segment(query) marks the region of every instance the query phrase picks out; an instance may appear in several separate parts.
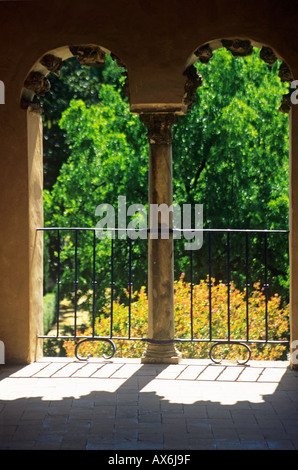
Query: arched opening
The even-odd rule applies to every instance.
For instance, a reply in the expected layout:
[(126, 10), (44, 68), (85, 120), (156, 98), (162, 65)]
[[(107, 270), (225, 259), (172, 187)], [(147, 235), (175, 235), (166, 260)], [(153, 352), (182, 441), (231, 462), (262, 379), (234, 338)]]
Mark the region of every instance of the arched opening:
[[(127, 96), (128, 88), (123, 76), (127, 76), (124, 66), (111, 52), (93, 46), (73, 46), (52, 51), (41, 58), (25, 80), (21, 100), (22, 106), (28, 108), (30, 113), (37, 115), (41, 107), (55, 108), (44, 118), (46, 155), (44, 172), (45, 188), (52, 190), (59, 174), (65, 189), (63, 195), (57, 190), (52, 198), (63, 210), (47, 210), (44, 223), (38, 226), (81, 227), (90, 228), (96, 226), (96, 206), (101, 203), (114, 204), (114, 195), (121, 195), (120, 182), (123, 188), (134, 180), (134, 174), (130, 174), (130, 181), (121, 182), (121, 169), (123, 162), (119, 151), (127, 151), (123, 137), (124, 127), (128, 130), (128, 140), (134, 140), (134, 126), (138, 120), (137, 116), (130, 114)], [(90, 278), (90, 250), (93, 233), (83, 232), (80, 242), (91, 234), (84, 246), (80, 246), (80, 258), (74, 267), (64, 266), (64, 286), (70, 288), (68, 294), (72, 296), (73, 309), (78, 310), (77, 296), (85, 297), (90, 315), (90, 302), (94, 304), (94, 294), (87, 285), (89, 281), (92, 289), (98, 282), (103, 293), (109, 284), (109, 280), (103, 271), (102, 263), (109, 265), (109, 259), (105, 257), (105, 250), (101, 249), (101, 266), (96, 265), (96, 280)], [(46, 292), (59, 289), (53, 305), (56, 314), (60, 317), (60, 294), (60, 278), (58, 279), (57, 257), (69, 256), (74, 255), (75, 238), (78, 232), (70, 232), (66, 236), (59, 234), (59, 245), (57, 249), (57, 230), (52, 237), (49, 232), (45, 232), (45, 275), (44, 284)], [(42, 96), (50, 90), (49, 72), (59, 75), (64, 60), (79, 62), (82, 88), (91, 82), (90, 77), (84, 76), (85, 66), (93, 70), (93, 88), (84, 93), (77, 92), (76, 96), (71, 95), (71, 82), (69, 96), (63, 96), (64, 103), (59, 103), (59, 77), (56, 82), (58, 90), (52, 97), (52, 103)], [(98, 158), (91, 163), (95, 151), (104, 153), (104, 147), (109, 148), (111, 161), (109, 171), (101, 171)], [(79, 167), (82, 173), (77, 173), (77, 184), (75, 188), (67, 185), (68, 176), (64, 166), (68, 158), (71, 162), (68, 167), (73, 175)], [(71, 161), (69, 149), (74, 132), (83, 138), (76, 145), (82, 145)], [(69, 107), (70, 121), (59, 126), (57, 122), (61, 120), (61, 109), (65, 110)], [(73, 275), (78, 266), (83, 283), (73, 289)], [(101, 194), (96, 203), (95, 196), (98, 188), (107, 187), (105, 200)], [(73, 198), (77, 203), (79, 198), (83, 198), (80, 212), (76, 211), (75, 207), (71, 207)], [(72, 331), (75, 321), (75, 329), (80, 326), (75, 317), (68, 331)], [(51, 173), (51, 161), (58, 153), (58, 159)], [(52, 271), (47, 271), (47, 262), (50, 254)], [(91, 127), (90, 132), (80, 127), (80, 122)], [(93, 206), (87, 203), (91, 190), (93, 197)], [(134, 193), (130, 187), (130, 203), (133, 203)], [(63, 136), (59, 141), (59, 132), (67, 135), (67, 144)], [(104, 73), (106, 84), (100, 84), (100, 78)], [(131, 161), (146, 159), (139, 154)], [(104, 130), (108, 135), (106, 141), (101, 140)], [(56, 125), (55, 134), (47, 132)], [(116, 79), (112, 77), (117, 67), (118, 71)], [(118, 79), (118, 92), (113, 87)], [(32, 126), (29, 121), (28, 130), (30, 135)], [(44, 334), (39, 325), (39, 337)], [(119, 100), (120, 86), (123, 100)], [(36, 94), (42, 98), (33, 99)], [(105, 68), (96, 66), (106, 64)], [(118, 116), (120, 124), (115, 123)], [(97, 119), (100, 126), (94, 124)], [(41, 126), (38, 133), (41, 138)], [(33, 154), (37, 147), (33, 145)], [(80, 213), (84, 213), (84, 217), (79, 217)], [(84, 95), (85, 100), (78, 100)], [(102, 155), (107, 162), (107, 155)], [(128, 153), (126, 159), (129, 165)], [(121, 255), (118, 259), (121, 265)], [(68, 217), (63, 218), (64, 212)], [(57, 286), (53, 289), (55, 282)]]
[(24, 85), (30, 88), (24, 88), (22, 94), (22, 101), (26, 107), (29, 99), (42, 108), (42, 114), (44, 130), (43, 135), (44, 170), (44, 189), (51, 189), (58, 176), (62, 164), (67, 160), (70, 150), (65, 137), (66, 133), (59, 125), (62, 114), (70, 104), (71, 100), (83, 99), (88, 107), (99, 102), (98, 94), (102, 83), (107, 83), (120, 88), (120, 81), (123, 93), (127, 95), (128, 90), (126, 69), (114, 55), (106, 50), (95, 46), (70, 46), (70, 48), (62, 48), (55, 52), (44, 55), (36, 66), (26, 79)]
[[(193, 103), (192, 102), (192, 82), (193, 84), (192, 76), (190, 73), (188, 76), (189, 70), (193, 70), (192, 68), (188, 67), (187, 66), (187, 70), (186, 74), (189, 80), (188, 81), (186, 88), (185, 99), (184, 104), (186, 108)], [(41, 83), (42, 85), (42, 90), (44, 87), (47, 88), (47, 85), (44, 84), (44, 79), (43, 79), (39, 81), (39, 87)], [(196, 87), (193, 88), (197, 89), (196, 88), (198, 84), (198, 81), (195, 77), (195, 81)], [(155, 138), (155, 141), (154, 146), (156, 142), (155, 136), (152, 140), (153, 142)], [(28, 86), (28, 82), (26, 82), (27, 87)], [(171, 125), (172, 125), (174, 121), (173, 121)], [(28, 88), (25, 89), (28, 90)]]
[[(230, 341), (239, 339), (239, 329), (243, 329), (243, 339), (252, 338), (254, 326), (249, 311), (250, 297), (257, 282), (264, 295), (263, 318), (259, 325), (264, 341), (278, 339), (265, 333), (264, 323), (268, 323), (266, 308), (269, 300), (279, 293), (281, 304), (285, 308), (283, 331), (278, 338), (286, 343), (289, 338), (288, 322), (289, 284), (288, 234), (289, 220), (289, 131), (287, 114), (290, 110), (289, 84), (294, 80), (287, 64), (269, 48), (245, 39), (224, 39), (206, 44), (196, 49), (187, 61), (185, 73), (200, 88), (188, 102), (189, 111), (175, 127), (173, 145), (174, 185), (174, 197), (181, 198), (184, 193), (189, 203), (202, 203), (204, 207), (204, 243), (200, 250), (191, 254), (191, 264), (176, 263), (176, 276), (183, 272), (184, 276), (180, 289), (188, 288), (192, 301), (191, 314), (193, 325), (191, 334), (196, 340), (199, 329), (205, 329), (204, 337), (206, 341), (212, 337), (223, 341), (225, 334)], [(226, 303), (218, 320), (227, 325), (223, 334), (211, 326), (211, 317), (216, 318), (217, 300), (212, 289), (217, 290), (216, 284), (222, 284)], [(241, 307), (232, 303), (238, 289), (243, 292), (244, 308), (242, 317), (236, 314)], [(201, 321), (196, 319), (204, 302), (210, 304)], [(179, 184), (175, 186), (175, 173), (179, 175)], [(189, 138), (185, 138), (184, 128), (188, 128)], [(203, 291), (206, 284), (205, 294), (199, 295), (199, 290)], [(264, 249), (264, 237), (266, 237), (266, 253)]]

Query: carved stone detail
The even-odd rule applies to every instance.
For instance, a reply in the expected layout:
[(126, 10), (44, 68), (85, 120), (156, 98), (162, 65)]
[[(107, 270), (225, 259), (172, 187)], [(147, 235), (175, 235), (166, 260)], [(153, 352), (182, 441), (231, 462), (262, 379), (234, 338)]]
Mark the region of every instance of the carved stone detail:
[(77, 59), (81, 65), (91, 66), (102, 65), (105, 63), (105, 53), (100, 47), (96, 46), (68, 46), (71, 52)]
[(197, 49), (194, 53), (194, 55), (196, 55), (202, 63), (207, 64), (213, 55), (212, 49), (211, 48), (209, 44), (207, 44)]
[(28, 76), (25, 81), (24, 83), (24, 87), (28, 89), (33, 91), (34, 93), (42, 96), (47, 92), (49, 91), (51, 86), (49, 80), (41, 73), (36, 71), (32, 71)]
[(276, 62), (277, 58), (271, 48), (264, 46), (263, 46), (260, 51), (260, 57), (263, 61), (267, 63), (271, 66), (272, 65)]
[(282, 98), (280, 108), (279, 106), (279, 111), (285, 114), (289, 113), (291, 108), (291, 95), (290, 93), (288, 94), (284, 94)]
[(231, 52), (234, 57), (243, 57), (251, 55), (253, 51), (253, 46), (252, 46), (250, 41), (248, 40), (234, 39), (236, 40), (229, 40), (223, 39), (221, 42), (224, 47)]
[(140, 119), (148, 129), (147, 136), (150, 144), (170, 144), (172, 141), (172, 126), (178, 122), (178, 116), (172, 113), (154, 113), (150, 114), (140, 114)]
[(62, 66), (63, 62), (62, 58), (54, 56), (55, 55), (49, 54), (45, 54), (47, 55), (43, 56), (40, 62), (43, 66), (47, 68), (49, 71), (54, 73), (58, 76), (59, 76), (59, 72)]
[(195, 95), (198, 87), (202, 86), (203, 81), (202, 77), (194, 65), (190, 65), (185, 71), (184, 74), (187, 78), (185, 85), (185, 92), (183, 101), (185, 106), (189, 109), (192, 107), (195, 101)]
[(282, 82), (289, 82), (289, 83), (293, 81), (293, 78), (288, 66), (287, 65), (285, 62), (282, 62), (279, 69), (279, 76)]

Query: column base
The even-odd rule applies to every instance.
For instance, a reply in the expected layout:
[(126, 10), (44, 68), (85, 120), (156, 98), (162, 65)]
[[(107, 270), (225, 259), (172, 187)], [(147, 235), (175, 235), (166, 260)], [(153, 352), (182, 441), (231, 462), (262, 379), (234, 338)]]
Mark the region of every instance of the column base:
[(155, 343), (149, 343), (147, 348), (144, 354), (141, 358), (141, 364), (177, 364), (181, 362), (182, 356), (181, 352), (176, 349), (173, 342), (165, 344)]

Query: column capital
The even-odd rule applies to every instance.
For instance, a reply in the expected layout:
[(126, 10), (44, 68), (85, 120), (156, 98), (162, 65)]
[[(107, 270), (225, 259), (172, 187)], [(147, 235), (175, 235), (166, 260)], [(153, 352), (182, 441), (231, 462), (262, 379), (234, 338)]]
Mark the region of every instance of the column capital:
[(148, 132), (147, 135), (148, 139), (151, 144), (170, 144), (172, 141), (172, 126), (177, 123), (178, 119), (177, 115), (173, 113), (152, 113), (148, 114), (140, 114), (140, 119), (144, 124), (147, 128)]

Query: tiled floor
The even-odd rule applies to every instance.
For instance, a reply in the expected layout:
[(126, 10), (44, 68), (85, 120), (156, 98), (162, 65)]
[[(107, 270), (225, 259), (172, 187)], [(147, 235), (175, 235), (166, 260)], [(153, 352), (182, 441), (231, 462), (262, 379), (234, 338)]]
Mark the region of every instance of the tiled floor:
[(0, 449), (78, 449), (135, 450), (150, 449), (155, 450), (228, 449), (271, 450), (275, 449), (298, 450), (298, 373), (289, 369), (287, 362), (251, 362), (244, 366), (234, 365), (216, 365), (207, 360), (184, 360), (178, 365), (143, 365), (137, 360), (118, 359), (83, 362), (62, 358), (56, 359), (46, 358), (41, 361), (22, 367), (0, 366)]

